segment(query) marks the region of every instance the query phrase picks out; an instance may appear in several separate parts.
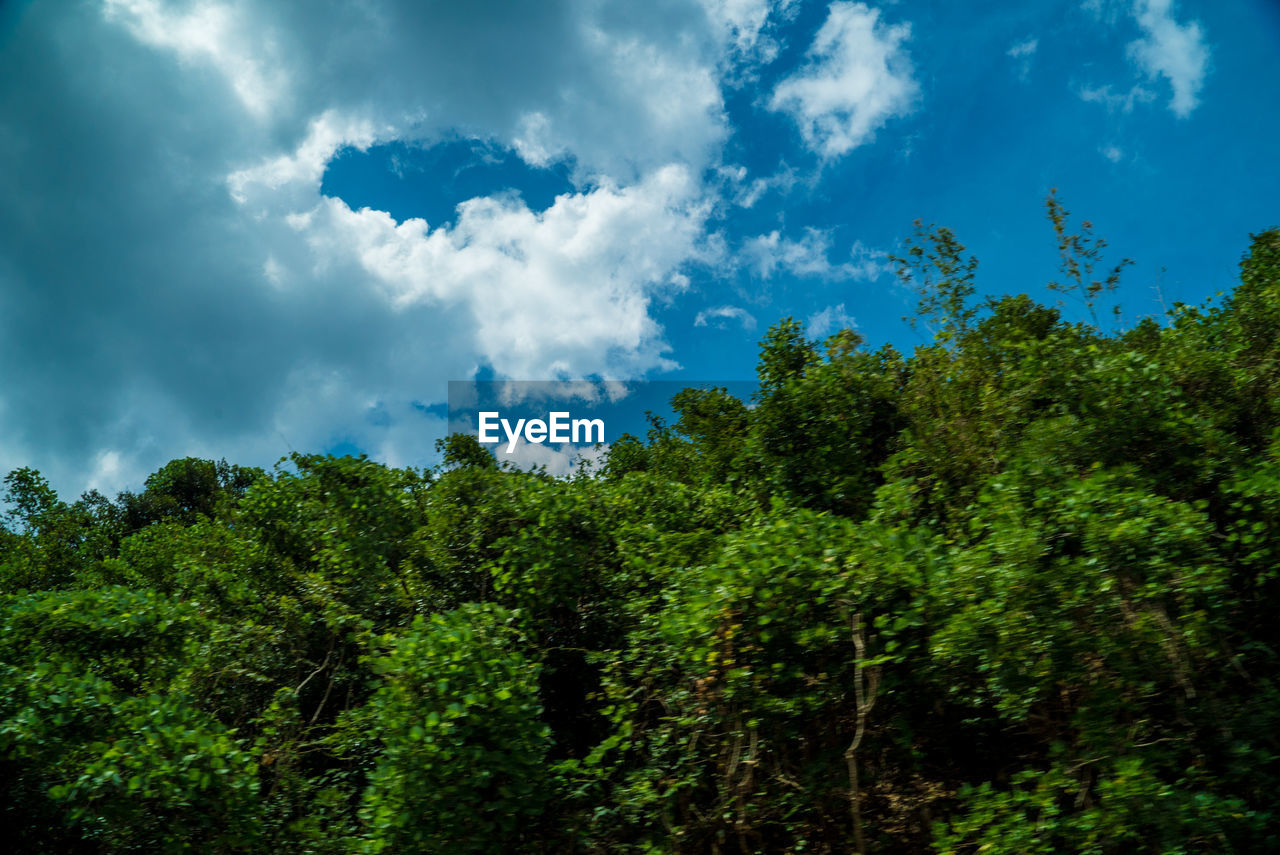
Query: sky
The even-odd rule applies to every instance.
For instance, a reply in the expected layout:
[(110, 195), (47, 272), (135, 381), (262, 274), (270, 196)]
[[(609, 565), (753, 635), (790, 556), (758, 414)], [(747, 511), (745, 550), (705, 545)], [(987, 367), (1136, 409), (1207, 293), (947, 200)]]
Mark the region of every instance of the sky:
[(979, 260), (978, 287), (986, 295), (1026, 293), (1051, 304), (1058, 257), (1043, 201), (1053, 187), (1076, 221), (1090, 219), (1112, 263), (1131, 258), (1118, 293), (1121, 326), (1231, 290), (1250, 234), (1280, 223), (1280, 4), (1271, 0), (1055, 0), (873, 3), (788, 0), (568, 0), (440, 2), (413, 0), (74, 0), (0, 3), (0, 472), (33, 465), (64, 494), (135, 489), (165, 461), (189, 455), (267, 467), (291, 451), (361, 453), (398, 467), (434, 464), (449, 380), (641, 379), (697, 383), (751, 379), (761, 337), (779, 317), (794, 316), (818, 339), (844, 327), (909, 353), (923, 338), (904, 321), (915, 301), (889, 263), (917, 219), (950, 227)]

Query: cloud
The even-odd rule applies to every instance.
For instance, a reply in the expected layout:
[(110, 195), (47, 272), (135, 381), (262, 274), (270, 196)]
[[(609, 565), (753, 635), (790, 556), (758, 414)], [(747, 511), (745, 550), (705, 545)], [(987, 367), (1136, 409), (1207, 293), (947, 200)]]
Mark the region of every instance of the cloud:
[(722, 39), (730, 45), (734, 54), (769, 61), (776, 56), (777, 44), (764, 36), (764, 30), (773, 6), (768, 0), (701, 0), (701, 4), (713, 26), (719, 31)]
[[(379, 138), (369, 121), (343, 116), (330, 109), (310, 122), (306, 135), (294, 151), (270, 157), (255, 165), (234, 171), (226, 179), (230, 195), (237, 203), (244, 205), (249, 202), (252, 190), (258, 205), (303, 204), (310, 195), (318, 191), (326, 166), (338, 150), (347, 147), (364, 152)], [(282, 199), (282, 190), (298, 190), (302, 194)], [(383, 129), (384, 136), (392, 136), (396, 132), (392, 126)], [(266, 214), (260, 206), (254, 209), (258, 217)]]
[(662, 355), (667, 348), (648, 308), (655, 295), (683, 288), (675, 277), (682, 264), (698, 255), (707, 206), (685, 168), (669, 165), (628, 187), (603, 186), (587, 192), (561, 195), (547, 211), (533, 213), (517, 198), (476, 198), (461, 204), (454, 226), (434, 229), (418, 218), (398, 224), (386, 213), (365, 208), (355, 212), (339, 199), (326, 199), (296, 222), (297, 229), (325, 265), (357, 269), (372, 280), (397, 312), (420, 306), (458, 306), (470, 319), (470, 351), (504, 377), (581, 376), (591, 373), (627, 377), (674, 365)]
[(721, 191), (735, 206), (750, 209), (769, 192), (775, 190), (785, 195), (793, 189), (797, 182), (797, 176), (792, 168), (784, 164), (780, 169), (771, 176), (757, 177), (748, 182), (748, 170), (742, 166), (723, 166), (716, 170), (724, 185)]
[(781, 272), (787, 272), (797, 276), (811, 276), (831, 279), (842, 278), (871, 281), (892, 270), (887, 254), (882, 251), (870, 249), (857, 242), (851, 248), (849, 261), (833, 264), (830, 258), (830, 235), (822, 230), (809, 228), (799, 240), (784, 237), (778, 230), (751, 238), (744, 243), (738, 254), (741, 263), (756, 276), (766, 280)]
[(894, 272), (894, 265), (890, 262), (888, 252), (867, 247), (860, 242), (856, 240), (850, 251), (851, 260), (841, 265), (841, 269), (849, 278), (866, 281), (873, 281), (884, 275)]
[(1080, 97), (1083, 101), (1103, 104), (1109, 112), (1131, 113), (1137, 103), (1149, 103), (1155, 99), (1155, 94), (1141, 85), (1134, 85), (1126, 92), (1118, 93), (1109, 85), (1095, 87), (1084, 87), (1079, 90)]
[(720, 329), (725, 328), (727, 322), (737, 322), (745, 332), (754, 330), (757, 325), (755, 318), (745, 310), (739, 307), (731, 306), (721, 306), (699, 311), (696, 316), (694, 322), (694, 327), (704, 327), (712, 325)]
[(830, 245), (829, 237), (819, 230), (809, 229), (800, 240), (783, 237), (778, 230), (754, 237), (745, 242), (738, 256), (746, 267), (761, 278), (767, 279), (782, 271), (798, 275), (828, 275), (833, 268), (827, 256)]
[(1006, 51), (1006, 55), (1015, 60), (1018, 68), (1019, 79), (1024, 80), (1028, 79), (1032, 59), (1038, 50), (1038, 39), (1033, 37), (1014, 44)]
[(826, 160), (834, 159), (865, 143), (891, 118), (911, 112), (919, 90), (904, 44), (910, 37), (910, 24), (882, 25), (879, 11), (860, 3), (838, 2), (830, 4), (828, 16), (809, 49), (807, 66), (777, 84), (769, 103), (770, 109), (786, 113), (795, 121), (807, 146)]
[(1115, 145), (1106, 145), (1099, 149), (1100, 153), (1111, 163), (1118, 163), (1124, 158), (1124, 151)]
[(1128, 45), (1128, 55), (1149, 78), (1164, 77), (1173, 88), (1169, 108), (1180, 118), (1187, 118), (1196, 107), (1208, 70), (1210, 52), (1199, 22), (1180, 24), (1173, 18), (1173, 0), (1135, 0), (1134, 16), (1144, 36)]
[[(722, 27), (695, 0), (658, 0), (658, 9), (594, 2), (423, 4), (401, 0), (317, 0), (313, 2), (106, 0), (102, 4), (31, 4), (0, 47), (0, 341), (0, 471), (34, 464), (65, 491), (133, 486), (169, 458), (191, 454), (266, 466), (291, 449), (314, 451), (349, 442), (392, 463), (427, 462), (445, 424), (414, 405), (442, 399), (445, 379), (471, 376), (482, 364), (508, 375), (637, 374), (672, 364), (651, 306), (688, 286), (686, 268), (716, 251), (706, 223), (713, 203), (701, 176), (717, 167), (728, 129), (719, 85), (736, 52), (761, 44), (760, 9), (727, 4)], [(451, 226), (405, 221), (321, 195), (323, 171), (338, 151), (395, 141), (427, 145), (451, 135), (487, 140), (536, 164), (570, 162), (576, 187), (543, 211), (531, 211), (511, 195), (465, 200)]]
[(259, 118), (264, 115), (284, 97), (288, 83), (269, 38), (264, 39), (240, 7), (205, 2), (181, 11), (173, 9), (156, 0), (105, 0), (103, 10), (107, 20), (120, 22), (141, 42), (153, 47), (171, 50), (185, 63), (208, 65), (222, 75), (245, 107)]
[[(1163, 77), (1173, 90), (1168, 108), (1180, 118), (1187, 118), (1199, 104), (1199, 96), (1208, 73), (1211, 52), (1199, 21), (1180, 24), (1175, 18), (1173, 0), (1136, 0), (1123, 4), (1116, 0), (1088, 0), (1081, 7), (1106, 26), (1115, 26), (1122, 12), (1127, 12), (1140, 31), (1141, 37), (1128, 43), (1126, 56), (1149, 83)], [(1136, 82), (1126, 93), (1116, 93), (1111, 86), (1087, 87), (1080, 90), (1081, 98), (1105, 104), (1110, 111), (1130, 113), (1136, 104), (1155, 100), (1156, 93)]]
[(1082, 0), (1080, 7), (1096, 20), (1113, 26), (1125, 10), (1125, 6), (1133, 0)]
[(521, 151), (573, 156), (585, 178), (602, 172), (624, 181), (673, 160), (701, 166), (713, 157), (729, 131), (717, 82), (731, 36), (713, 26), (695, 0), (658, 0), (653, 15), (636, 15), (623, 4), (559, 0), (513, 5), (498, 0), (478, 0), (456, 8), (398, 0), (316, 0), (312, 3), (216, 0), (180, 5), (152, 0), (108, 0), (103, 22), (130, 33), (140, 44), (176, 57), (184, 74), (211, 69), (249, 102), (260, 102), (253, 117), (280, 130), (300, 128), (327, 110), (397, 128), (396, 137), (430, 139), (448, 131), (493, 138), (507, 146), (522, 139)]
[(543, 113), (535, 111), (524, 115), (520, 118), (516, 133), (512, 140), (513, 148), (524, 161), (533, 167), (546, 167), (554, 161), (563, 159), (568, 152), (562, 144), (553, 141), (550, 119)]
[(1014, 58), (1020, 58), (1029, 57), (1035, 54), (1038, 48), (1038, 39), (1031, 38), (1015, 44), (1007, 51), (1007, 55)]
[(843, 303), (833, 306), (829, 306), (812, 315), (807, 322), (808, 335), (820, 340), (841, 329), (857, 329), (857, 324), (854, 318), (846, 312), (845, 305)]

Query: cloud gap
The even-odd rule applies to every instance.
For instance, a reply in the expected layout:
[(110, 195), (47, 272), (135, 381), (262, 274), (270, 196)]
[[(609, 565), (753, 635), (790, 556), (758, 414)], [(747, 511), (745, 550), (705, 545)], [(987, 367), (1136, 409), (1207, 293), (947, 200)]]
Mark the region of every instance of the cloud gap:
[(459, 205), (471, 199), (517, 194), (531, 211), (538, 213), (552, 207), (557, 196), (574, 191), (570, 161), (553, 162), (545, 167), (530, 166), (515, 151), (487, 141), (456, 136), (428, 146), (400, 140), (373, 145), (363, 150), (351, 145), (338, 150), (326, 166), (320, 189), (324, 195), (341, 200), (354, 210), (366, 207), (388, 213), (398, 222), (420, 217), (433, 227), (456, 224)]

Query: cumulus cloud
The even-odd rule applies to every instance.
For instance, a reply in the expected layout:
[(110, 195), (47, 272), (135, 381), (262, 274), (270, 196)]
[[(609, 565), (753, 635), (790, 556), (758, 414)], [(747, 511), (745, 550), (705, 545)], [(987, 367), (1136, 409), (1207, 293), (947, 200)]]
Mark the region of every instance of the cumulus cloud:
[(919, 89), (904, 45), (911, 35), (910, 24), (884, 25), (877, 10), (860, 3), (837, 2), (830, 4), (828, 16), (809, 49), (807, 65), (778, 84), (769, 102), (770, 108), (787, 114), (795, 121), (807, 145), (824, 159), (834, 159), (869, 141), (889, 119), (911, 112)]
[(640, 15), (620, 4), (562, 0), (515, 4), (494, 0), (477, 0), (455, 8), (397, 0), (314, 0), (310, 3), (255, 0), (208, 0), (190, 5), (156, 0), (108, 0), (102, 17), (150, 48), (170, 53), (187, 73), (212, 69), (248, 101), (260, 104), (256, 117), (283, 135), (296, 132), (326, 110), (396, 127), (396, 136), (427, 139), (452, 131), (493, 138), (536, 156), (572, 155), (586, 177), (602, 172), (623, 181), (670, 161), (702, 166), (728, 134), (716, 76), (730, 36), (710, 26), (703, 8), (692, 0), (659, 0), (653, 14)]
[(351, 264), (370, 275), (397, 311), (422, 304), (462, 306), (471, 319), (472, 351), (502, 375), (512, 377), (601, 375), (631, 377), (655, 368), (674, 367), (662, 354), (666, 347), (648, 308), (654, 294), (683, 288), (675, 276), (682, 264), (697, 255), (707, 208), (686, 168), (670, 165), (627, 187), (607, 186), (559, 197), (550, 209), (537, 214), (514, 198), (477, 198), (461, 204), (454, 226), (434, 229), (418, 218), (397, 224), (388, 214), (365, 208), (355, 212), (339, 199), (327, 199), (295, 223), (318, 257), (335, 265)]
[[(650, 306), (687, 286), (682, 268), (708, 253), (705, 171), (715, 165), (728, 131), (719, 85), (727, 54), (761, 43), (760, 8), (727, 2), (719, 26), (695, 0), (659, 0), (661, 14), (622, 3), (585, 2), (426, 4), (397, 0), (317, 0), (313, 2), (106, 0), (99, 4), (31, 4), (0, 48), (0, 339), (0, 470), (35, 464), (64, 489), (132, 487), (168, 458), (191, 454), (267, 465), (292, 449), (314, 451), (348, 441), (392, 463), (425, 462), (445, 425), (416, 405), (442, 399), (444, 379), (471, 376), (482, 364), (508, 375), (636, 374), (671, 364)], [(490, 140), (534, 164), (571, 162), (576, 189), (538, 212), (507, 196), (466, 200), (448, 227), (353, 208), (320, 193), (324, 170), (338, 151), (393, 141), (427, 144), (452, 134)]]
[(1200, 25), (1197, 21), (1181, 24), (1174, 19), (1172, 0), (1136, 0), (1134, 11), (1135, 18), (1144, 35), (1128, 45), (1129, 56), (1150, 79), (1165, 77), (1173, 91), (1168, 108), (1180, 118), (1187, 118), (1199, 103), (1199, 95), (1208, 71), (1210, 52)]

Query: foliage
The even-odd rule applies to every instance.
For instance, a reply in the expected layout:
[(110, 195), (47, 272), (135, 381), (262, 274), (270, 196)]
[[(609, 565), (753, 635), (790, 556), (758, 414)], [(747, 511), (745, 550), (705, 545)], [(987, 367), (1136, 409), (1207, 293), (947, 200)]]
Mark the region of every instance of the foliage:
[(383, 682), (366, 706), (347, 713), (340, 729), (353, 732), (347, 739), (373, 739), (380, 743), (379, 757), (364, 794), (360, 815), (368, 831), (366, 851), (465, 853), (518, 850), (529, 818), (538, 816), (548, 795), (544, 761), (549, 745), (550, 729), (539, 721), (537, 667), (518, 652), (518, 637), (507, 627), (513, 615), (493, 606), (477, 605), (415, 621), (391, 643), (390, 653), (370, 659), (370, 668)]

